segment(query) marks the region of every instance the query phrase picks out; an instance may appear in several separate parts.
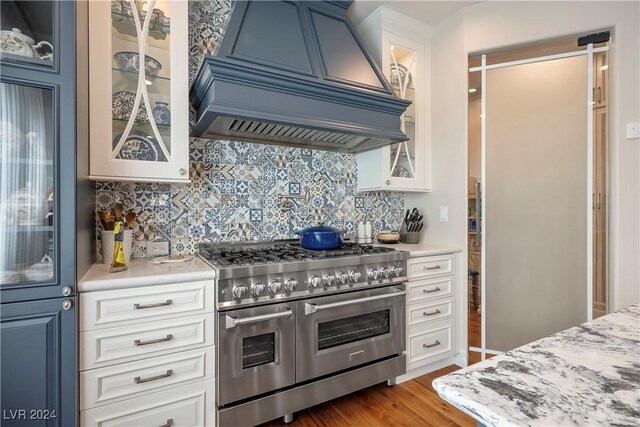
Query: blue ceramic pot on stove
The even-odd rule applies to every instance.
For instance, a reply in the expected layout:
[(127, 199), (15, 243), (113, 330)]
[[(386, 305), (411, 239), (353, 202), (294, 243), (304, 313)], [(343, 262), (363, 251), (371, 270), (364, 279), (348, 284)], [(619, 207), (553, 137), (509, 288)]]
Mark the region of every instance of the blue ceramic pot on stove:
[(300, 243), (303, 248), (313, 250), (329, 250), (338, 248), (342, 246), (342, 240), (341, 236), (342, 232), (338, 229), (320, 224), (321, 225), (306, 228), (294, 233), (300, 236)]

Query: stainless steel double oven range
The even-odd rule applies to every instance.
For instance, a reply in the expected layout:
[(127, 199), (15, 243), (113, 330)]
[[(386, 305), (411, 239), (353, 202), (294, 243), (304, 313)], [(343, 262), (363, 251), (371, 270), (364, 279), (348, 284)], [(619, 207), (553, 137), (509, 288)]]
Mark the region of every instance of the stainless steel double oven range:
[(219, 244), (200, 244), (200, 256), (217, 270), (216, 380), (217, 426), (255, 425), (282, 416), (290, 422), (294, 412), (371, 385), (386, 381), (393, 386), (396, 377), (405, 373), (405, 287), (408, 253), (387, 248), (345, 243), (342, 248), (329, 251), (311, 251), (303, 249), (294, 241), (275, 241)]

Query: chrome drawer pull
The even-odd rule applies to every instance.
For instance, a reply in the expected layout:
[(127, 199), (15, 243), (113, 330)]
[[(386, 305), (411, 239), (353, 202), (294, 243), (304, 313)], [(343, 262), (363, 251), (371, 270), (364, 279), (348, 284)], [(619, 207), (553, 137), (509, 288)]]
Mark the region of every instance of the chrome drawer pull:
[(431, 348), (437, 346), (441, 344), (440, 341), (436, 340), (433, 344), (423, 344), (423, 348)]
[(431, 267), (424, 266), (423, 269), (423, 270), (427, 271), (425, 270), (436, 270), (441, 268), (440, 264), (435, 266)]
[(134, 341), (134, 345), (136, 346), (140, 346), (152, 344), (169, 341), (173, 338), (173, 334), (167, 334), (165, 338), (162, 338), (145, 341), (142, 341), (138, 339)]
[(319, 311), (362, 303), (391, 298), (405, 295), (407, 293), (404, 291), (400, 291), (387, 294), (371, 296), (355, 299), (319, 305), (310, 303), (305, 303), (305, 316)]
[(441, 313), (442, 312), (438, 309), (437, 308), (434, 312), (426, 313), (428, 312), (423, 312), (423, 316), (431, 316), (436, 315)]
[(435, 287), (435, 288), (428, 290), (424, 289), (423, 292), (424, 293), (431, 293), (440, 291), (442, 289), (439, 287)]
[(172, 419), (167, 419), (166, 423), (162, 425), (158, 426), (159, 427), (169, 427), (173, 426), (173, 419), (171, 418)]
[(275, 313), (271, 313), (249, 317), (243, 318), (238, 318), (232, 317), (227, 315), (225, 325), (227, 329), (242, 325), (278, 319), (287, 318), (291, 317), (293, 313), (291, 310), (287, 310)]
[(167, 306), (172, 304), (172, 300), (168, 298), (165, 302), (149, 304), (137, 304), (139, 303), (134, 304), (134, 309), (138, 310), (139, 309), (144, 309), (158, 307), (163, 306)]
[(170, 370), (167, 370), (165, 374), (161, 374), (156, 376), (146, 378), (136, 377), (134, 379), (135, 384), (139, 384), (148, 382), (160, 379), (169, 377), (173, 374), (173, 370), (169, 369)]

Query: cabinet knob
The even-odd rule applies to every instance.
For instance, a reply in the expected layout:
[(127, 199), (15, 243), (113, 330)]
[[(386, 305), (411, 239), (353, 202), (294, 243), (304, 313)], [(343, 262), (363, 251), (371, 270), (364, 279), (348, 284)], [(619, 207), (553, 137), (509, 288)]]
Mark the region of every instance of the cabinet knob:
[(65, 286), (64, 288), (63, 286), (62, 292), (63, 296), (68, 296), (72, 294), (72, 288), (69, 286)]
[(72, 308), (72, 301), (68, 300), (64, 300), (62, 304), (62, 309), (66, 311)]
[(390, 185), (391, 181), (390, 183), (390, 180), (386, 180), (385, 183), (386, 185)]
[(180, 175), (183, 175), (183, 177), (186, 173), (186, 169), (184, 168), (180, 168), (179, 171)]

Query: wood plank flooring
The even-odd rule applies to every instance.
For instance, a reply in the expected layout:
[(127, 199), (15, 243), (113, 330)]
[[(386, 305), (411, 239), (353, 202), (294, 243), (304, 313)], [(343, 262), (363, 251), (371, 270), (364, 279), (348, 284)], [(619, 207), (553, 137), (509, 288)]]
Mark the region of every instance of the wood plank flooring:
[[(370, 427), (403, 426), (412, 427), (429, 426), (467, 426), (472, 427), (477, 425), (473, 419), (438, 397), (431, 384), (435, 378), (460, 369), (458, 366), (452, 365), (431, 373), (392, 387), (381, 384), (335, 399), (294, 414), (294, 421), (288, 427), (331, 427), (354, 426)], [(279, 418), (260, 427), (287, 426)]]

